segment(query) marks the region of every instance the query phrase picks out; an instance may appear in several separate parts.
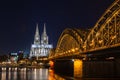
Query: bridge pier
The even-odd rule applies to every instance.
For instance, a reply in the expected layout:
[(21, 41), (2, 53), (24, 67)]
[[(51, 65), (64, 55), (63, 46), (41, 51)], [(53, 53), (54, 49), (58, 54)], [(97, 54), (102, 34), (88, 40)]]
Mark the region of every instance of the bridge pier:
[(75, 59), (74, 62), (74, 77), (76, 78), (80, 77), (78, 78), (113, 78), (120, 77), (120, 59), (110, 60), (93, 60), (95, 61), (91, 60), (83, 60)]
[(73, 66), (73, 61), (71, 60), (55, 60), (54, 65), (54, 69), (55, 73), (60, 74), (66, 76), (74, 76), (74, 75), (73, 72), (74, 74), (73, 69), (74, 71)]
[(105, 77), (109, 78), (110, 77), (114, 77), (115, 71), (114, 73), (115, 69), (114, 71), (115, 68), (114, 61), (83, 61), (83, 66), (84, 64), (83, 71), (83, 77), (99, 77), (100, 78)]
[(79, 59), (74, 59), (74, 67), (73, 65), (74, 69), (74, 77), (80, 77), (80, 79), (83, 75), (83, 61)]
[(113, 60), (98, 60), (100, 59), (94, 60), (90, 59), (86, 60), (78, 59), (70, 60), (72, 59), (66, 60), (55, 60), (54, 63), (54, 69), (55, 73), (60, 74), (65, 76), (69, 76), (77, 78), (114, 78), (119, 77), (120, 79), (120, 58), (116, 58)]
[(119, 58), (115, 60), (115, 74), (116, 72), (115, 76), (116, 75), (115, 77), (120, 77), (120, 58)]

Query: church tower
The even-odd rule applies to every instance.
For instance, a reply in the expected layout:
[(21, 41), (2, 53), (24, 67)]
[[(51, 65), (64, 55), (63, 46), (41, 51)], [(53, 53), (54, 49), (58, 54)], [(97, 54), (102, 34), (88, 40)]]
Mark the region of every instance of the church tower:
[(34, 40), (34, 44), (31, 45), (30, 56), (31, 57), (37, 57), (38, 58), (39, 57), (41, 53), (40, 50), (40, 37), (39, 33), (38, 24), (36, 24), (36, 30)]
[(38, 23), (36, 26), (36, 30), (34, 38), (34, 44), (31, 45), (30, 56), (29, 55), (30, 59), (32, 57), (37, 57), (35, 58), (39, 59), (43, 57), (48, 57), (50, 49), (51, 49), (54, 47), (50, 44), (48, 44), (48, 37), (46, 31), (46, 26), (44, 23), (44, 27), (43, 32), (41, 36), (41, 41), (40, 38), (39, 32)]
[(39, 34), (38, 23), (36, 26), (36, 30), (34, 40), (34, 44), (39, 45), (40, 43), (40, 38)]
[(42, 45), (47, 44), (48, 44), (48, 37), (46, 31), (46, 24), (44, 22), (44, 27), (43, 32), (41, 38), (41, 44), (44, 44)]

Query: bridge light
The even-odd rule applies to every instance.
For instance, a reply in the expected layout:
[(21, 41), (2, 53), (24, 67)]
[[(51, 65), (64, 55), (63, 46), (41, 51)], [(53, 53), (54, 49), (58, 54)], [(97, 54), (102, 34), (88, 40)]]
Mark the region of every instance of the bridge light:
[(78, 50), (78, 48), (75, 48), (75, 50)]
[(83, 48), (86, 48), (86, 45), (84, 45)]
[(100, 35), (99, 31), (96, 35), (98, 37)]
[(49, 61), (49, 64), (52, 69), (54, 66), (54, 62), (53, 61)]
[(93, 46), (93, 43), (90, 43), (90, 46)]
[(109, 60), (113, 60), (115, 58), (113, 57), (109, 57), (105, 59)]
[(104, 40), (99, 40), (99, 44), (101, 44), (103, 41)]
[(90, 46), (93, 46), (94, 44), (94, 39), (93, 39), (90, 44)]
[(69, 53), (72, 51), (68, 50)]
[(94, 40), (94, 38), (92, 41), (93, 44)]
[(72, 52), (75, 52), (75, 49), (72, 49)]
[(115, 35), (110, 38), (113, 40), (116, 38), (116, 35)]

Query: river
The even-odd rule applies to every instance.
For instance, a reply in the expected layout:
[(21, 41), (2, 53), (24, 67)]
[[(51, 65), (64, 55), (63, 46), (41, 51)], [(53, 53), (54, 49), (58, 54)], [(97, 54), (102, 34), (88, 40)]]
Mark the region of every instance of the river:
[(0, 72), (0, 80), (65, 80), (65, 79), (54, 73), (55, 72), (51, 69), (43, 68), (35, 69), (37, 68), (32, 69), (24, 68), (19, 69), (21, 68), (17, 69), (19, 68), (2, 68), (2, 70)]
[(77, 78), (69, 77), (61, 76), (57, 74), (54, 73), (54, 70), (46, 68), (38, 68), (40, 69), (32, 68), (0, 68), (0, 80), (120, 80), (120, 78)]

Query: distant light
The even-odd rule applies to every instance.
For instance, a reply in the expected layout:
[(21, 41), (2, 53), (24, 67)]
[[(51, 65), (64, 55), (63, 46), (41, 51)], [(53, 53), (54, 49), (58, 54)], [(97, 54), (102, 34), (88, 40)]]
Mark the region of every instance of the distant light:
[(109, 57), (105, 59), (109, 60), (113, 60), (115, 58), (113, 57)]
[(74, 62), (74, 59), (71, 60)]
[(11, 55), (13, 55), (17, 56), (17, 53), (11, 53)]

